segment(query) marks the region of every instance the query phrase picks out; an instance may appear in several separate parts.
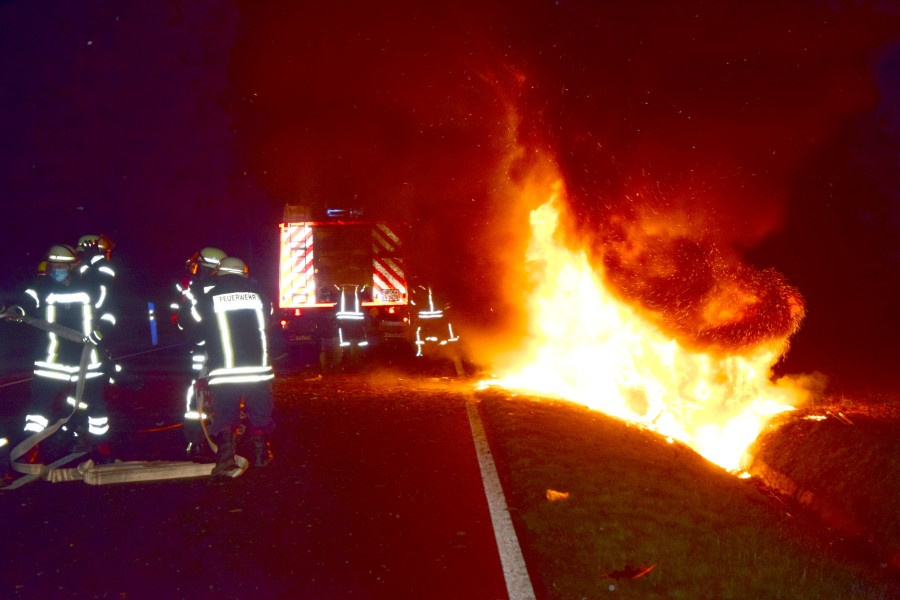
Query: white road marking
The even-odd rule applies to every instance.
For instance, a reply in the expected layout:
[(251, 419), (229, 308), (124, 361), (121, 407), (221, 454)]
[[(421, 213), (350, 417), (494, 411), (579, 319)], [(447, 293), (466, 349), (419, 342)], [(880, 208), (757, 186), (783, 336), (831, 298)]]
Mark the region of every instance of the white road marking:
[(491, 518), (508, 594), (509, 600), (535, 600), (535, 595), (509, 513), (499, 478), (474, 398), (468, 395), (466, 406)]

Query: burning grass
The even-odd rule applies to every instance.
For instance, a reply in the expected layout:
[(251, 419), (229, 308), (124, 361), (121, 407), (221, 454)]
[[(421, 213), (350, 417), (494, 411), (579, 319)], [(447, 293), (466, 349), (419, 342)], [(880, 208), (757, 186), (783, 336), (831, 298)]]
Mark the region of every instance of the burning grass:
[[(595, 411), (565, 402), (525, 400), (499, 390), (479, 392), (480, 408), (539, 598), (736, 598), (885, 599), (895, 597), (900, 589), (884, 568), (835, 556), (824, 527), (792, 510), (775, 497), (709, 463), (687, 447)], [(638, 578), (631, 578), (652, 565), (653, 569)]]
[[(773, 320), (784, 306), (792, 316), (788, 332), (779, 327), (753, 336), (740, 335), (743, 344), (726, 344), (731, 350), (698, 347), (698, 339), (674, 339), (648, 311), (626, 303), (611, 289), (606, 272), (588, 259), (586, 251), (569, 248), (563, 241), (562, 184), (557, 182), (550, 199), (531, 213), (532, 238), (527, 257), (531, 276), (529, 337), (523, 347), (497, 360), (495, 384), (532, 393), (567, 398), (685, 442), (709, 460), (729, 470), (741, 469), (744, 453), (771, 417), (794, 408), (806, 399), (810, 391), (788, 378), (773, 382), (770, 372), (787, 347), (787, 336), (803, 314), (801, 299), (788, 287), (773, 295), (782, 301), (751, 300), (750, 289), (723, 275), (732, 291), (742, 289), (740, 304), (772, 306)], [(725, 306), (733, 303), (708, 300), (717, 306), (714, 330), (736, 327), (754, 329), (758, 310), (739, 310), (726, 319)], [(685, 304), (675, 295), (673, 306)], [(741, 316), (755, 314), (746, 324)], [(677, 280), (688, 276), (671, 274)]]

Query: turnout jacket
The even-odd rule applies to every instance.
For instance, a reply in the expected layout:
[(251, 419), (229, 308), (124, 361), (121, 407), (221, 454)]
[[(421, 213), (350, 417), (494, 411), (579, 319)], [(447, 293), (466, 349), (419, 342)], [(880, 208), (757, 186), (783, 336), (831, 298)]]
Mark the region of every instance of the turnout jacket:
[(251, 280), (236, 274), (219, 274), (208, 283), (212, 286), (203, 293), (198, 304), (201, 330), (208, 359), (208, 385), (256, 383), (273, 379), (274, 375), (269, 353), (268, 324), (271, 308), (256, 284)]
[[(82, 334), (86, 340), (90, 339), (96, 342), (111, 331), (115, 323), (115, 317), (109, 310), (105, 290), (82, 279), (76, 277), (68, 284), (56, 282), (47, 276), (37, 278), (24, 293), (18, 305), (22, 312), (26, 315), (70, 328)], [(52, 332), (46, 332), (45, 342), (38, 344), (34, 364), (34, 376), (65, 381), (77, 381), (83, 344), (63, 338)], [(95, 347), (91, 355), (86, 375), (87, 380), (103, 375), (103, 364)]]
[[(200, 303), (204, 293), (214, 287), (214, 279), (209, 277), (196, 276), (183, 278), (175, 287), (178, 293), (178, 297), (170, 306), (173, 312), (173, 321), (179, 329), (185, 333), (194, 346), (191, 352), (191, 369), (193, 378), (205, 378), (204, 371), (206, 367), (206, 353), (204, 335), (201, 324)], [(196, 412), (191, 407), (188, 412)]]

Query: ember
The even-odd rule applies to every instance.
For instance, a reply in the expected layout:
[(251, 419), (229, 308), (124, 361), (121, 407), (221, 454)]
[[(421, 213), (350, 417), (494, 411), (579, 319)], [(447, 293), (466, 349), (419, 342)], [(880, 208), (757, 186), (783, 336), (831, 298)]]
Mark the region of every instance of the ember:
[(745, 451), (773, 416), (793, 409), (806, 395), (801, 385), (786, 378), (771, 382), (771, 369), (787, 349), (788, 337), (796, 331), (805, 311), (801, 297), (777, 272), (758, 272), (686, 238), (670, 238), (661, 220), (642, 231), (635, 222), (597, 266), (586, 249), (574, 249), (565, 229), (565, 191), (559, 180), (526, 193), (548, 199), (531, 213), (531, 239), (526, 260), (530, 275), (529, 332), (526, 346), (503, 360), (497, 385), (565, 398), (685, 442), (707, 459), (731, 471), (739, 471)]
[(702, 229), (696, 232), (683, 223), (665, 223), (669, 213), (649, 215), (639, 215), (626, 224), (623, 219), (612, 219), (613, 233), (605, 233), (601, 257), (606, 284), (631, 305), (638, 307), (643, 317), (653, 322), (668, 334), (697, 350), (727, 352), (750, 350), (764, 342), (785, 343), (798, 328), (805, 312), (804, 304), (798, 292), (786, 282), (781, 274), (771, 269), (759, 271), (742, 264), (736, 257), (726, 254), (718, 243)]

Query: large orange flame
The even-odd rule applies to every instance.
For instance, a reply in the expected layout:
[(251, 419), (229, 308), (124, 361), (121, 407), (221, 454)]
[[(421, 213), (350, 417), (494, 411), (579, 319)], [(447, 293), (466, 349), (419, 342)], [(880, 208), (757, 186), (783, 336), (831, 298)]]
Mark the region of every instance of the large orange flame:
[[(734, 355), (688, 349), (629, 304), (615, 297), (605, 283), (603, 269), (591, 264), (585, 251), (568, 248), (557, 231), (564, 211), (563, 184), (557, 180), (547, 192), (548, 200), (531, 213), (531, 239), (526, 258), (533, 287), (528, 296), (530, 329), (527, 343), (499, 367), (500, 376), (491, 383), (577, 402), (684, 442), (710, 461), (730, 471), (739, 472), (746, 451), (773, 416), (796, 407), (805, 392), (787, 377), (772, 383), (771, 370), (786, 348), (786, 339), (768, 340)], [(734, 307), (748, 303), (738, 288), (724, 294), (738, 297)], [(719, 319), (731, 318), (726, 304), (713, 309)]]

